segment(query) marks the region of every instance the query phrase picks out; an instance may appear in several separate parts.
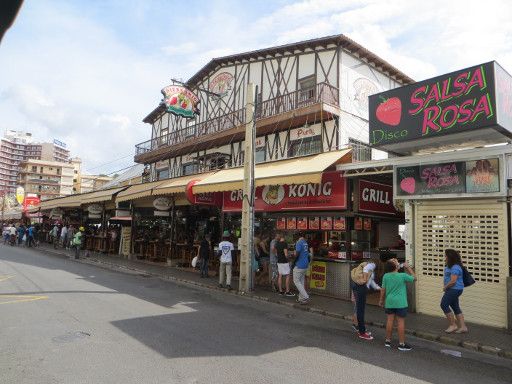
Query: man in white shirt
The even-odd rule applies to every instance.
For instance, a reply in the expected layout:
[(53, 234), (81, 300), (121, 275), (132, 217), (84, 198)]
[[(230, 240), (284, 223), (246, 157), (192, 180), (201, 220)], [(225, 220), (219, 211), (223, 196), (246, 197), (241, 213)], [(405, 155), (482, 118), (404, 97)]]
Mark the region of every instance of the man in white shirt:
[(234, 250), (234, 246), (229, 240), (230, 234), (227, 229), (223, 234), (223, 241), (219, 243), (218, 249), (218, 253), (220, 256), (219, 281), (219, 287), (223, 289), (224, 277), (226, 274), (226, 287), (229, 291), (233, 288), (231, 287), (232, 269), (232, 251)]
[(67, 248), (68, 233), (68, 229), (66, 225), (64, 225), (61, 231), (61, 235), (60, 235), (62, 247), (65, 248)]

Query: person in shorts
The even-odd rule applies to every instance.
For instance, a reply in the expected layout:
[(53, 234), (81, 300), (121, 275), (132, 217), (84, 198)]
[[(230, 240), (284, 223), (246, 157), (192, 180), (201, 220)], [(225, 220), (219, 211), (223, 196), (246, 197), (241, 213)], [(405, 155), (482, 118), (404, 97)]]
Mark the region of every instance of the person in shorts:
[[(282, 235), (279, 236), (279, 241), (276, 242), (275, 247), (277, 256), (278, 276), (278, 286), (279, 294), (291, 297), (295, 295), (290, 292), (290, 275), (291, 271), (288, 256), (288, 245)], [(286, 291), (283, 291), (282, 286), (282, 277), (285, 277), (285, 285)]]
[(406, 263), (402, 264), (407, 273), (399, 273), (398, 271), (402, 266), (397, 259), (389, 259), (385, 265), (385, 273), (383, 277), (379, 305), (384, 306), (387, 317), (385, 347), (391, 347), (391, 340), (394, 321), (397, 320), (397, 327), (399, 342), (398, 349), (402, 351), (408, 351), (412, 349), (409, 345), (405, 343), (405, 318), (407, 314), (408, 307), (407, 296), (407, 288), (406, 283), (415, 281), (415, 275), (410, 266)]

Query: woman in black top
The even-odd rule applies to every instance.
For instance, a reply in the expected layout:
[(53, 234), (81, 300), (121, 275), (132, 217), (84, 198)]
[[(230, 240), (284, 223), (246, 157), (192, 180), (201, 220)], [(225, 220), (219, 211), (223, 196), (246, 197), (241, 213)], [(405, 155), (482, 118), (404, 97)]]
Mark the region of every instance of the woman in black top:
[(210, 251), (210, 245), (209, 241), (207, 237), (203, 237), (199, 248), (199, 253), (200, 267), (201, 277), (208, 277), (208, 266)]

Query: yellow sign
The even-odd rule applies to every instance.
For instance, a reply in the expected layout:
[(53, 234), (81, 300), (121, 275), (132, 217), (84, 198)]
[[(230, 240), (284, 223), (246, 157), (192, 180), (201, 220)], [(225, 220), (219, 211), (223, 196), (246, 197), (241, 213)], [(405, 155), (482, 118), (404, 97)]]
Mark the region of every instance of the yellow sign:
[(314, 261), (311, 265), (310, 284), (310, 288), (314, 289), (325, 290), (326, 288), (326, 277), (327, 263), (325, 262)]
[(25, 191), (23, 187), (22, 186), (18, 186), (16, 190), (16, 199), (19, 204), (22, 205), (25, 197)]
[(122, 255), (127, 256), (129, 256), (131, 251), (131, 227), (122, 227), (121, 232), (121, 251)]

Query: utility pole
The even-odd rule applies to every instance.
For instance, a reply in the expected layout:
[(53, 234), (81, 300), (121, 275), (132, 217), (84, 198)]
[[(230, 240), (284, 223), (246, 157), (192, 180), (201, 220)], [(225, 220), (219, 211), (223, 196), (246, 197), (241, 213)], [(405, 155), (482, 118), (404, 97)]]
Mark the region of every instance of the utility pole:
[(255, 108), (255, 88), (253, 83), (248, 83), (247, 88), (246, 117), (244, 155), (244, 177), (243, 192), (242, 215), (241, 248), (240, 263), (239, 292), (250, 292), (253, 288), (252, 257), (253, 252), (254, 232), (254, 170), (255, 166), (254, 157), (254, 145), (256, 133), (254, 114)]

